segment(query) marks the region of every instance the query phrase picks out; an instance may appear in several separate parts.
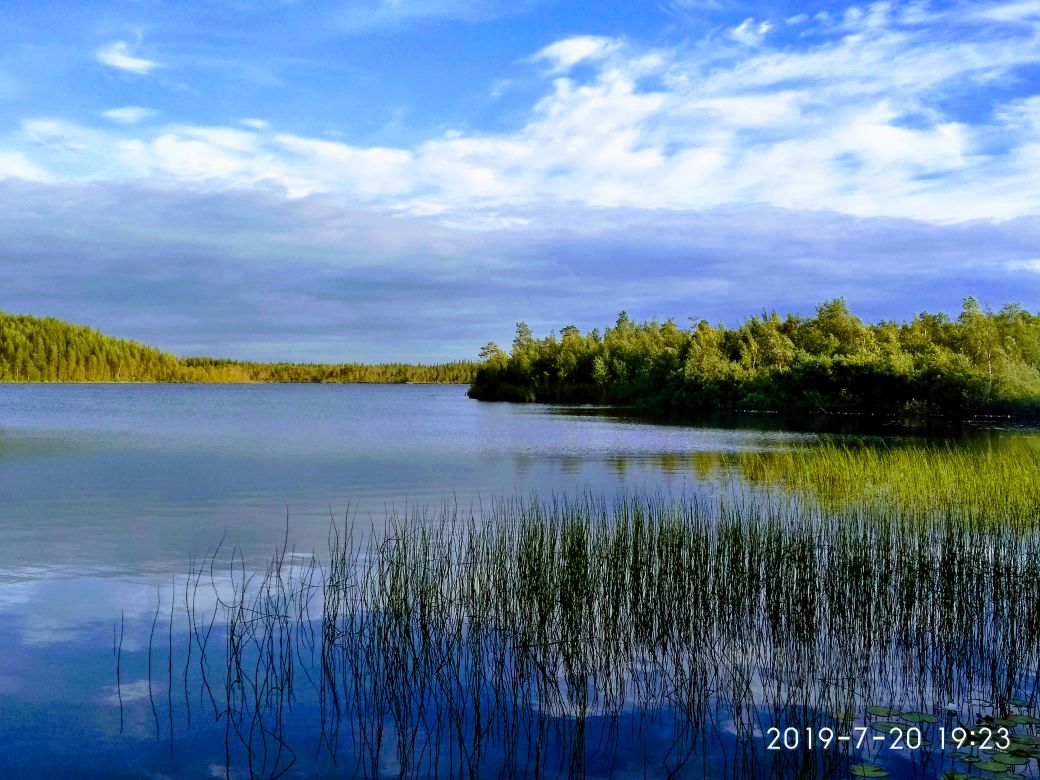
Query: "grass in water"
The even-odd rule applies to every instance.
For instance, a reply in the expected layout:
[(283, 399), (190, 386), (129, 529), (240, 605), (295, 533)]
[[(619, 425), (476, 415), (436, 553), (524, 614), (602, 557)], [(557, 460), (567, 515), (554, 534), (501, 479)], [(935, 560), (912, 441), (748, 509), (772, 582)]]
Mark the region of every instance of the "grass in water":
[[(250, 575), (240, 557), (215, 554), (192, 569), (185, 607), (201, 689), (226, 733), (227, 775), (237, 759), (255, 776), (276, 777), (292, 769), (299, 756), (317, 754), (362, 776), (381, 776), (390, 761), (399, 776), (581, 776), (593, 761), (619, 767), (635, 760), (652, 776), (883, 776), (893, 756), (880, 748), (767, 751), (769, 727), (850, 732), (858, 725), (879, 734), (917, 727), (931, 744), (906, 775), (934, 778), (953, 768), (953, 746), (938, 752), (937, 729), (1006, 724), (1015, 748), (981, 757), (1036, 773), (1037, 673), (1040, 657), (1040, 542), (1034, 450), (1014, 455), (930, 449), (865, 450), (830, 446), (810, 450), (735, 457), (744, 474), (755, 481), (790, 484), (803, 493), (797, 498), (754, 489), (707, 498), (647, 496), (509, 501), (481, 514), (447, 507), (438, 515), (392, 516), (382, 534), (363, 538), (335, 525), (322, 555), (304, 558), (281, 549), (264, 572)], [(289, 737), (295, 712), (308, 712), (317, 725), (311, 741)], [(208, 587), (216, 597), (216, 610), (201, 607)]]
[(1040, 445), (1025, 439), (994, 448), (958, 446), (949, 444), (913, 445), (818, 442), (805, 447), (744, 453), (723, 457), (720, 463), (736, 466), (742, 475), (753, 482), (771, 484), (809, 495), (829, 506), (854, 505), (873, 507), (878, 513), (955, 513), (961, 522), (1011, 524), (1029, 528), (1040, 521)]

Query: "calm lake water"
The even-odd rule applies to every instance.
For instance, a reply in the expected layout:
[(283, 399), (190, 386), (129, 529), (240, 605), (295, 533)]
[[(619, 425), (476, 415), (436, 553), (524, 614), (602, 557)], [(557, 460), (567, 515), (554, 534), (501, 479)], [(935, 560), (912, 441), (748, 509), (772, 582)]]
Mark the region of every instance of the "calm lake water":
[[(164, 633), (170, 600), (182, 599), (188, 562), (223, 544), (240, 551), (246, 571), (263, 566), (288, 529), (291, 548), (306, 552), (325, 548), (330, 520), (350, 516), (358, 528), (379, 527), (389, 513), (452, 505), (468, 510), (511, 496), (597, 494), (645, 490), (668, 496), (720, 489), (697, 470), (697, 454), (784, 447), (811, 437), (803, 433), (657, 425), (573, 410), (473, 402), (459, 386), (256, 385), (252, 386), (0, 385), (0, 777), (188, 777), (225, 776), (224, 725), (208, 724), (197, 706), (190, 726), (192, 695), (179, 694), (176, 706), (157, 680), (150, 692), (147, 648), (156, 630)], [(300, 761), (295, 776), (344, 774), (343, 767)], [(120, 690), (115, 689), (115, 632), (122, 633)], [(589, 776), (628, 774), (615, 766)], [(249, 776), (241, 767), (230, 767), (232, 776)], [(395, 774), (391, 763), (379, 772)]]

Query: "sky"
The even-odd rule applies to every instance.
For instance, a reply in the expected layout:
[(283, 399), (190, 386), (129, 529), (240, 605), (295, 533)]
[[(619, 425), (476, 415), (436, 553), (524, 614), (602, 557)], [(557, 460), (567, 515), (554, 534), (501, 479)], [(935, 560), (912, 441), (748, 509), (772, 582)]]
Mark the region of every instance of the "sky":
[(1011, 301), (1040, 310), (1040, 0), (850, 4), (709, 0), (351, 0), (344, 2), (277, 0), (70, 2), (4, 0), (0, 30), (0, 310), (64, 318), (176, 352), (262, 360), (355, 361), (472, 359), (488, 339), (508, 346), (518, 320), (543, 335), (568, 325), (604, 328), (624, 309), (635, 319), (708, 320), (732, 325), (766, 310), (810, 315), (820, 301), (840, 296), (866, 320), (905, 319), (923, 310), (956, 313), (969, 294), (993, 309)]

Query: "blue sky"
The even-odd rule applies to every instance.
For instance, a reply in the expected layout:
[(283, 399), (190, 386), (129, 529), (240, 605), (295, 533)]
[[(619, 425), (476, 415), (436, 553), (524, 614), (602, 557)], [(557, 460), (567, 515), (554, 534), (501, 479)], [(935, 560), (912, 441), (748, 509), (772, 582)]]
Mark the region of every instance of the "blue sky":
[(964, 296), (1040, 309), (1040, 2), (768, 3), (684, 0), (606, 4), (573, 0), (357, 0), (337, 3), (278, 0), (83, 3), (7, 0), (0, 44), (0, 309), (73, 319), (185, 354), (304, 360), (437, 360), (472, 357), (488, 338), (507, 343), (518, 319), (543, 332), (569, 324), (602, 328), (623, 308), (638, 318), (701, 317), (733, 323), (765, 308), (808, 313), (824, 298), (841, 295), (865, 318), (903, 318), (923, 309), (956, 312)]

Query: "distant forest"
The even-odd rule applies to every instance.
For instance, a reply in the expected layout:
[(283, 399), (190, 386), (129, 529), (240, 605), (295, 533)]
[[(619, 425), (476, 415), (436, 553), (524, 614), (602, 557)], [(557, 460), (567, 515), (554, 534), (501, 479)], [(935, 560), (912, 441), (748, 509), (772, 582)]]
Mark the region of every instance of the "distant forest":
[(574, 325), (538, 340), (525, 323), (519, 323), (509, 355), (493, 342), (481, 349), (482, 363), (468, 394), (475, 399), (528, 402), (601, 402), (640, 405), (662, 412), (683, 414), (712, 410), (748, 410), (805, 413), (866, 413), (959, 416), (979, 413), (1040, 413), (1040, 317), (1012, 304), (995, 311), (985, 310), (970, 297), (955, 320), (944, 314), (921, 313), (910, 322), (865, 324), (839, 298), (819, 305), (813, 318), (763, 313), (732, 329), (701, 320), (685, 330), (671, 320), (635, 323), (623, 311), (612, 328), (583, 334)]
[(67, 323), (56, 319), (0, 313), (0, 381), (59, 382), (149, 382), (194, 383), (279, 382), (311, 383), (324, 382), (349, 383), (471, 383), (478, 364), (470, 362), (457, 362), (437, 365), (385, 364), (332, 364), (255, 363), (213, 358), (181, 358), (132, 341), (108, 337), (91, 328)]

